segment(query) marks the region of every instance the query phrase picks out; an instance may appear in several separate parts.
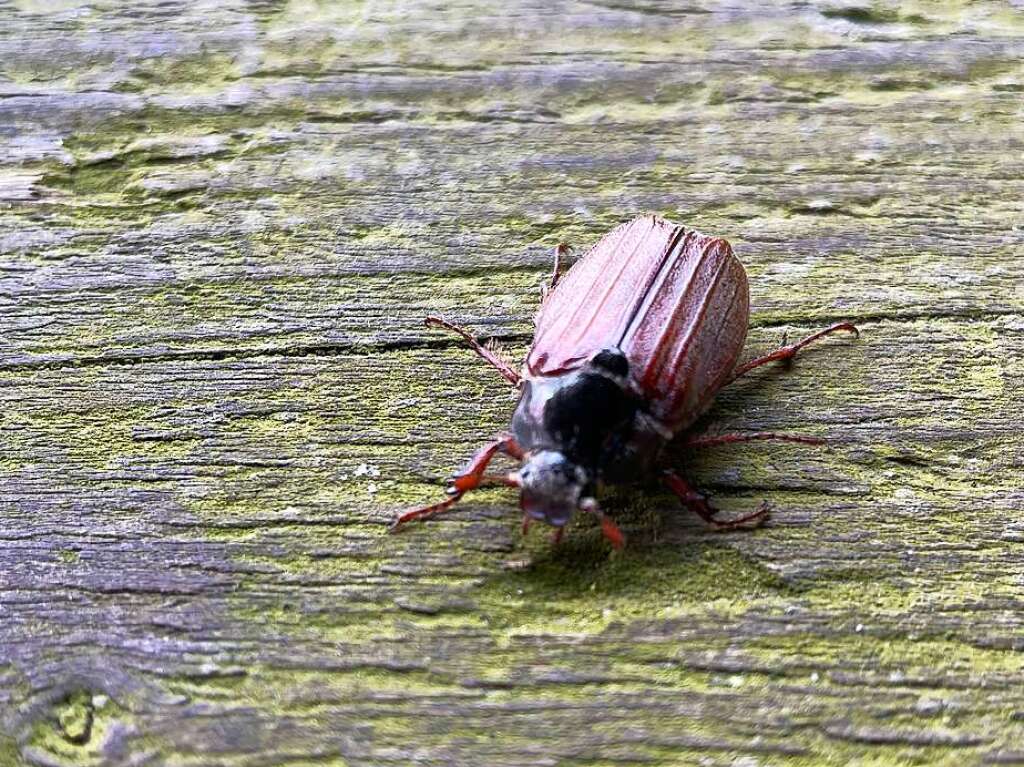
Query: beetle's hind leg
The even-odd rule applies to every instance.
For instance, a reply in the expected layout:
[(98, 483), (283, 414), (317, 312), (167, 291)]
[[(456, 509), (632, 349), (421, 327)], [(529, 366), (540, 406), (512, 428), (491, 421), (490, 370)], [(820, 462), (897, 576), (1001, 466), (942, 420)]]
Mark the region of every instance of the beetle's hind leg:
[(716, 517), (718, 510), (710, 504), (705, 496), (694, 489), (689, 483), (676, 473), (668, 470), (663, 473), (662, 479), (664, 484), (673, 491), (684, 505), (699, 516), (706, 522), (714, 526), (719, 530), (730, 530), (742, 527), (755, 527), (767, 520), (770, 512), (770, 505), (764, 501), (755, 512), (736, 518), (727, 520), (721, 520)]
[(745, 434), (737, 433), (731, 433), (716, 435), (704, 435), (687, 438), (683, 444), (686, 448), (703, 448), (726, 444), (732, 444), (756, 441), (765, 441), (770, 440), (820, 446), (827, 444), (826, 440), (820, 438), (801, 435), (796, 435), (773, 432), (754, 432)]
[(724, 385), (729, 384), (752, 370), (765, 364), (777, 361), (787, 361), (793, 359), (799, 351), (808, 345), (826, 336), (839, 331), (848, 331), (859, 337), (859, 332), (854, 324), (847, 322), (835, 324), (809, 336), (794, 344), (785, 345), (769, 354), (758, 357), (743, 364), (736, 368)]
[(455, 325), (435, 316), (428, 316), (425, 320), (426, 326), (440, 327), (457, 334), (467, 342), (476, 354), (486, 361), (500, 373), (508, 382), (517, 387), (521, 386), (521, 376), (503, 359), (493, 350), (479, 343), (470, 332), (459, 326)]

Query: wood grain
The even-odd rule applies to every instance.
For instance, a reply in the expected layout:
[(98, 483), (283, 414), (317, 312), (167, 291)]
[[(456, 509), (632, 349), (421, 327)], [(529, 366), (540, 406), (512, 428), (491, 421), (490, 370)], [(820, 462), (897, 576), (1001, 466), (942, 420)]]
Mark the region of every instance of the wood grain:
[[(615, 765), (1024, 764), (1024, 288), (1024, 9), (1019, 2), (371, 2), (240, 0), (222, 3), (0, 0), (0, 765)], [(456, 514), (388, 536), (393, 512), (440, 496), (443, 478), (507, 420), (514, 400), (501, 379), (420, 319), (433, 312), (470, 325), (521, 360), (555, 242), (587, 247), (612, 226), (648, 210), (729, 239), (751, 275), (749, 356), (841, 318), (860, 322), (861, 340), (831, 339), (783, 370), (766, 371), (725, 391), (705, 422), (709, 431), (778, 429), (828, 437), (829, 450), (755, 444), (679, 455), (680, 466), (730, 514), (772, 500), (773, 520), (757, 532), (709, 533), (658, 490), (616, 493), (604, 502), (630, 538), (626, 552), (613, 554), (585, 519), (553, 550), (540, 529), (521, 539), (514, 502), (504, 491), (481, 491)]]

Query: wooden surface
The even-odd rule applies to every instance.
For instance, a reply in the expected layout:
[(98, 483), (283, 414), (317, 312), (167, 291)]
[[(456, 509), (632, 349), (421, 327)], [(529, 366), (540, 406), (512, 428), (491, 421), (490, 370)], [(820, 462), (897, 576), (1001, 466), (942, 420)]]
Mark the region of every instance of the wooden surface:
[[(1016, 2), (417, 2), (0, 0), (0, 765), (734, 765), (1024, 764), (1024, 214), (1024, 6)], [(441, 497), (442, 480), (507, 419), (514, 401), (504, 382), (445, 334), (421, 326), (428, 311), (467, 323), (522, 358), (554, 243), (586, 247), (616, 223), (648, 210), (728, 238), (750, 271), (753, 311), (747, 356), (841, 318), (860, 321), (862, 339), (836, 338), (812, 350), (789, 371), (768, 371), (723, 393), (707, 421), (709, 430), (787, 430), (828, 437), (831, 450), (759, 444), (679, 456), (680, 465), (731, 514), (770, 498), (777, 511), (763, 530), (711, 534), (663, 492), (619, 493), (604, 502), (630, 538), (627, 551), (612, 555), (591, 522), (579, 521), (556, 550), (538, 528), (523, 541), (513, 497), (484, 491), (450, 517), (387, 535), (395, 510)]]

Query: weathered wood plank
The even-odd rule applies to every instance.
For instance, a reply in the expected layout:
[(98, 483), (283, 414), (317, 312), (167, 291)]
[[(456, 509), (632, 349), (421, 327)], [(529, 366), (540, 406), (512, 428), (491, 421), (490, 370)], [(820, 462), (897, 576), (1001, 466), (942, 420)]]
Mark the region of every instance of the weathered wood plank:
[[(1024, 106), (1024, 11), (1018, 3), (512, 3), (100, 2), (5, 0), (0, 14), (0, 764), (342, 765), (947, 764), (1023, 763), (1024, 441), (1019, 429), (1024, 392)], [(606, 502), (631, 539), (625, 553), (611, 555), (593, 527), (580, 521), (557, 551), (537, 531), (522, 541), (513, 505), (502, 491), (480, 492), (461, 513), (389, 537), (385, 527), (395, 509), (436, 496), (443, 478), (506, 419), (514, 401), (499, 379), (419, 319), (439, 310), (525, 351), (551, 245), (563, 239), (585, 247), (616, 222), (649, 209), (730, 238), (751, 272), (753, 311), (750, 353), (842, 317), (861, 321), (862, 339), (829, 341), (786, 371), (771, 371), (724, 393), (707, 422), (712, 429), (801, 431), (830, 438), (830, 451), (752, 445), (678, 458), (730, 513), (771, 498), (778, 510), (761, 531), (708, 533), (660, 492), (616, 494)]]

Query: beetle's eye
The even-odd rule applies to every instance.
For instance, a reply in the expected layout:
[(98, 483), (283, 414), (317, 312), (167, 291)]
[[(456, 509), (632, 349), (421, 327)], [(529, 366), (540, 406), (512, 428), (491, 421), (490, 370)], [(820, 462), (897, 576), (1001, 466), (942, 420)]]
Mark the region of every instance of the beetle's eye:
[(629, 370), (629, 365), (628, 361), (621, 351), (617, 349), (605, 349), (595, 355), (592, 361), (595, 366), (602, 368), (617, 376), (626, 376)]

